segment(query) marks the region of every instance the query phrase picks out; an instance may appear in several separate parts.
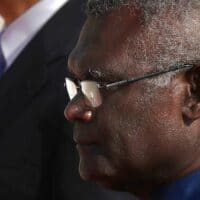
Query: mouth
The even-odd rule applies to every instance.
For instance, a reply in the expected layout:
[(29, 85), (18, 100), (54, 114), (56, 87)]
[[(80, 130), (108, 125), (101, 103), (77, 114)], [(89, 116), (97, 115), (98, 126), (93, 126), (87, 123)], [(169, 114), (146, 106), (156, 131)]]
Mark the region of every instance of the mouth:
[(76, 130), (78, 129), (74, 130), (73, 135), (73, 139), (76, 144), (82, 146), (87, 146), (100, 144), (100, 138), (99, 134), (95, 133), (97, 132), (92, 132), (84, 131), (84, 129), (82, 129)]
[(95, 132), (87, 132), (82, 129), (81, 131), (74, 131), (73, 137), (74, 143), (75, 141), (77, 152), (78, 150), (79, 155), (85, 156), (89, 156), (92, 152), (93, 155), (98, 155), (102, 153), (101, 150), (100, 139)]
[(81, 144), (77, 144), (76, 146), (77, 152), (78, 150), (79, 155), (86, 156), (91, 155), (92, 152), (92, 155), (98, 155), (102, 154), (102, 151), (99, 145), (95, 144), (91, 144), (85, 145)]

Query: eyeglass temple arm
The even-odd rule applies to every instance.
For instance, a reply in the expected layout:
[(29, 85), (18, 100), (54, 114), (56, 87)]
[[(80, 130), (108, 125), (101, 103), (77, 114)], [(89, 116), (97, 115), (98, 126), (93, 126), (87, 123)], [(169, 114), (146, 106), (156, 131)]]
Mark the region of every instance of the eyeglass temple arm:
[(161, 71), (153, 73), (151, 73), (141, 77), (128, 79), (129, 80), (124, 80), (108, 84), (101, 86), (100, 87), (100, 88), (104, 88), (108, 89), (112, 87), (125, 85), (131, 83), (142, 80), (148, 78), (149, 78), (163, 74), (170, 72), (188, 68), (189, 69), (193, 67), (193, 64), (179, 64), (175, 65), (166, 70)]

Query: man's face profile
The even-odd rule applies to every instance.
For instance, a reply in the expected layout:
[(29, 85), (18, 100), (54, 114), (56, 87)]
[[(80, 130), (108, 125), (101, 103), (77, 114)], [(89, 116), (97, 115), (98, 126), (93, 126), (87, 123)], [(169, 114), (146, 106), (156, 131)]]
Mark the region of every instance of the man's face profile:
[[(79, 171), (83, 179), (94, 181), (115, 189), (122, 189), (137, 192), (141, 189), (162, 183), (183, 175), (192, 169), (200, 166), (199, 155), (199, 145), (200, 141), (199, 132), (199, 99), (198, 86), (195, 86), (196, 90), (192, 89), (191, 82), (194, 72), (183, 70), (140, 81), (136, 83), (110, 90), (100, 90), (102, 97), (102, 104), (97, 108), (91, 108), (83, 94), (79, 93), (68, 105), (65, 111), (65, 116), (70, 120), (74, 121), (74, 137), (80, 157)], [(182, 17), (178, 10), (170, 7), (163, 12), (152, 15), (151, 19), (146, 20), (142, 8), (131, 4), (126, 4), (99, 15), (89, 15), (81, 33), (77, 45), (69, 57), (69, 69), (75, 78), (79, 80), (93, 80), (99, 83), (109, 83), (140, 76), (166, 68), (179, 62), (185, 62), (198, 59), (199, 53), (199, 47), (193, 45), (199, 40), (199, 36), (195, 31), (199, 24), (193, 25), (189, 19), (198, 21), (199, 17), (195, 12), (187, 17)], [(195, 72), (198, 75), (198, 66)]]

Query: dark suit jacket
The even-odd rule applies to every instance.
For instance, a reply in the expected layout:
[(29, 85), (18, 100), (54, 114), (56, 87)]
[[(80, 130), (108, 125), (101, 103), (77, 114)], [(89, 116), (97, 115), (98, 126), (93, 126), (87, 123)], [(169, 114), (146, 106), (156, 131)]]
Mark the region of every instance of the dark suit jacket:
[(84, 19), (83, 5), (83, 1), (79, 0), (73, 0), (61, 9), (44, 27), (24, 50), (4, 76), (0, 79), (0, 199), (18, 199), (22, 200), (41, 199), (53, 199), (57, 200), (61, 199), (72, 200), (102, 200), (123, 198), (117, 192), (117, 194), (104, 190), (93, 184), (83, 182), (78, 175), (78, 157), (72, 141), (72, 136), (71, 125), (66, 122), (63, 115), (64, 108), (67, 102), (67, 97), (65, 96), (64, 79), (67, 73), (67, 56), (77, 40), (78, 34)]

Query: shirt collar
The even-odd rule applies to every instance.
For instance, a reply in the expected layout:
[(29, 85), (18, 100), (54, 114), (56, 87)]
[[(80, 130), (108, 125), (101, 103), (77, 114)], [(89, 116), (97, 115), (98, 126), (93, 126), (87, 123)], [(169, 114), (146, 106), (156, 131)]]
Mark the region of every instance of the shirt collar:
[(183, 177), (170, 184), (163, 187), (154, 192), (153, 195), (152, 199), (157, 200), (161, 200), (159, 199), (166, 200), (175, 200), (179, 199), (184, 200), (190, 200), (199, 199), (200, 195), (200, 170), (194, 172), (189, 175)]
[(1, 33), (5, 26), (5, 22), (4, 18), (0, 15), (0, 33)]

